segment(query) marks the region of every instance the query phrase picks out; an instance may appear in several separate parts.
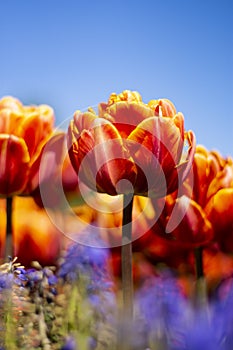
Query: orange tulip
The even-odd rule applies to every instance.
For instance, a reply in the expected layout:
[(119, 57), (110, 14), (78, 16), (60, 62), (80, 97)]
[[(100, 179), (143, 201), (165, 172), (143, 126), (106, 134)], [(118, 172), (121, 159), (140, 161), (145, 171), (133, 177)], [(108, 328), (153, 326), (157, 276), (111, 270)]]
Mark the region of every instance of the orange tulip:
[(31, 173), (31, 169), (33, 168), (39, 157), (43, 147), (52, 134), (54, 121), (54, 114), (53, 109), (46, 105), (34, 106), (23, 106), (20, 101), (12, 97), (4, 97), (0, 102), (0, 169), (0, 196), (5, 197), (12, 196), (18, 194), (28, 194), (35, 188), (35, 184), (32, 184), (35, 172)]
[(225, 159), (216, 151), (209, 151), (201, 145), (197, 145), (194, 157), (193, 168), (193, 179), (194, 181), (192, 189), (192, 198), (200, 205), (204, 208), (206, 207), (210, 199), (221, 189), (228, 188), (233, 186), (233, 160), (229, 157)]
[[(89, 187), (95, 191), (113, 195), (131, 193), (146, 196), (162, 197), (176, 190), (180, 183), (184, 181), (191, 167), (195, 146), (195, 138), (193, 132), (184, 132), (184, 119), (182, 113), (177, 113), (173, 104), (168, 100), (164, 99), (151, 101), (147, 104), (142, 102), (140, 94), (136, 92), (124, 91), (120, 95), (112, 94), (108, 102), (99, 104), (99, 116), (91, 109), (83, 113), (79, 111), (75, 113), (68, 130), (68, 145), (70, 158), (73, 166), (80, 179)], [(188, 150), (184, 153), (184, 146), (187, 142)]]
[[(191, 192), (192, 197), (204, 210), (208, 219), (211, 223), (213, 228), (215, 240), (220, 244), (221, 249), (227, 252), (233, 252), (233, 246), (232, 242), (233, 234), (233, 225), (232, 212), (233, 208), (232, 204), (233, 198), (233, 159), (230, 157), (223, 158), (217, 151), (208, 151), (202, 146), (198, 146), (194, 157), (193, 168), (193, 173), (194, 179), (193, 188)], [(187, 180), (187, 187), (189, 186), (188, 179)]]
[[(207, 218), (206, 214), (200, 205), (198, 205), (195, 201), (191, 200), (185, 195), (175, 199), (171, 199), (171, 195), (166, 199), (166, 203), (161, 216), (158, 221), (163, 235), (166, 239), (166, 237), (175, 244), (181, 247), (190, 249), (193, 248), (203, 246), (210, 242), (213, 237), (213, 233), (212, 226), (210, 222)], [(154, 228), (157, 230), (157, 227)]]
[(215, 238), (218, 242), (223, 252), (229, 253), (233, 253), (233, 215), (232, 217), (233, 209), (233, 187), (229, 188), (220, 189), (210, 200), (206, 208), (207, 215), (212, 224), (215, 234)]
[[(231, 241), (233, 237), (233, 225), (232, 212), (233, 208), (232, 204), (233, 200), (233, 160), (229, 157), (225, 159), (216, 151), (208, 151), (203, 146), (197, 145), (194, 157), (193, 165), (192, 178), (190, 176), (186, 179), (180, 192), (181, 196), (176, 199), (176, 192), (166, 197), (166, 203), (159, 220), (161, 226), (161, 230), (163, 237), (173, 241), (175, 244), (189, 248), (192, 247), (205, 246), (213, 240), (217, 240), (224, 251), (233, 251), (233, 245)], [(158, 201), (154, 201), (154, 206), (158, 206)], [(158, 231), (157, 226), (155, 226), (154, 232)]]

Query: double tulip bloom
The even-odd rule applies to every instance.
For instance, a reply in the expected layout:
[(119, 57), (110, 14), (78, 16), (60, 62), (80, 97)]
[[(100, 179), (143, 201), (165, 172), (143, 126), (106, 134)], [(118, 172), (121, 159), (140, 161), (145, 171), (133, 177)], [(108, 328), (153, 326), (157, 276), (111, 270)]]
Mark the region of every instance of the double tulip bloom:
[(195, 138), (193, 132), (184, 132), (184, 118), (181, 113), (177, 113), (173, 104), (168, 99), (152, 100), (147, 104), (142, 102), (139, 92), (124, 91), (119, 95), (111, 94), (108, 103), (99, 103), (98, 115), (91, 109), (83, 113), (78, 110), (74, 115), (68, 131), (68, 145), (71, 162), (80, 180), (95, 191), (112, 195), (131, 193), (152, 197), (162, 197), (176, 190), (186, 177), (191, 167), (195, 148)]
[(46, 105), (34, 106), (25, 106), (18, 100), (12, 97), (5, 97), (0, 100), (0, 197), (7, 197), (22, 194), (30, 194), (39, 185), (39, 177), (38, 173), (42, 152), (47, 142), (51, 137), (53, 131), (54, 121), (54, 114), (53, 109)]
[(192, 193), (192, 197), (203, 209), (212, 225), (214, 233), (214, 239), (218, 242), (221, 249), (226, 252), (233, 252), (233, 220), (232, 216), (233, 206), (233, 159), (229, 157), (225, 158), (215, 151), (209, 151), (202, 146), (198, 146), (197, 149), (194, 160), (194, 184)]
[[(177, 192), (166, 197), (165, 204), (157, 224), (161, 228), (155, 227), (155, 232), (159, 232), (163, 237), (169, 239), (171, 243), (180, 246), (189, 248), (208, 245), (213, 240), (218, 242), (221, 248), (225, 251), (233, 251), (232, 236), (233, 238), (233, 221), (232, 216), (233, 204), (233, 162), (231, 158), (223, 158), (217, 151), (208, 151), (205, 147), (198, 145), (195, 152), (192, 169), (179, 192), (183, 195), (177, 197)], [(154, 202), (156, 208), (158, 207), (159, 201)]]

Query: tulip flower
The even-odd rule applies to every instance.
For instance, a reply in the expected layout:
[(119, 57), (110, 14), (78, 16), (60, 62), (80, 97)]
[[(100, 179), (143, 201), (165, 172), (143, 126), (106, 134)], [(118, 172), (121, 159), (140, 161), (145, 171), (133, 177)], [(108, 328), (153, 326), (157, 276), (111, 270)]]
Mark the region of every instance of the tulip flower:
[(21, 194), (29, 194), (38, 184), (32, 185), (33, 177), (31, 170), (40, 155), (42, 149), (45, 144), (52, 135), (54, 123), (54, 113), (51, 107), (46, 105), (34, 106), (24, 106), (16, 99), (12, 97), (5, 97), (0, 102), (0, 162), (1, 166), (0, 181), (0, 196), (5, 197)]
[[(163, 212), (158, 221), (162, 230), (166, 230), (169, 226), (171, 224), (173, 228), (172, 231), (167, 234), (170, 240), (174, 241), (178, 246), (183, 247), (188, 249), (203, 246), (210, 242), (213, 237), (213, 232), (211, 224), (207, 218), (206, 214), (200, 205), (199, 205), (194, 201), (189, 199), (187, 196), (184, 195), (172, 201), (167, 199)], [(172, 219), (172, 223), (168, 222)], [(166, 232), (162, 234), (166, 236)]]
[[(195, 146), (195, 138), (193, 132), (184, 132), (184, 118), (181, 113), (177, 113), (172, 103), (165, 99), (151, 101), (147, 104), (142, 102), (139, 94), (135, 92), (125, 91), (119, 95), (111, 94), (108, 104), (100, 103), (99, 108), (99, 116), (92, 110), (82, 113), (77, 110), (70, 124), (68, 135), (68, 145), (71, 162), (79, 177), (86, 185), (96, 191), (113, 195), (131, 193), (152, 197), (162, 197), (176, 190), (186, 177), (191, 167)], [(187, 152), (184, 152), (184, 146), (187, 146)]]
[(152, 100), (147, 104), (143, 102), (140, 93), (126, 90), (119, 94), (111, 94), (107, 103), (100, 103), (98, 107), (98, 116), (91, 107), (87, 112), (76, 111), (68, 129), (68, 146), (70, 159), (80, 181), (95, 191), (108, 194), (114, 196), (120, 194), (124, 194), (123, 208), (122, 231), (122, 280), (124, 304), (125, 308), (132, 314), (132, 217), (133, 195), (139, 195), (159, 198), (175, 191), (185, 179), (190, 171), (195, 149), (195, 137), (191, 131), (184, 131), (184, 118), (181, 112), (177, 112), (172, 102), (166, 99)]
[[(224, 158), (216, 151), (208, 151), (204, 146), (198, 145), (194, 156), (193, 169), (193, 179), (194, 181), (191, 194), (192, 198), (200, 205), (205, 208), (212, 197), (217, 194), (218, 191), (225, 188), (229, 188), (233, 186), (233, 161), (230, 157)], [(188, 178), (187, 180), (187, 189), (189, 184)]]
[(223, 252), (229, 253), (233, 253), (233, 219), (232, 215), (233, 209), (233, 187), (229, 188), (225, 188), (218, 191), (210, 200), (206, 208), (207, 215), (213, 227), (215, 236), (215, 240), (218, 242), (220, 247)]
[[(209, 151), (202, 146), (198, 146), (194, 157), (193, 170), (193, 175), (194, 181), (193, 188), (191, 193), (192, 199), (202, 207), (212, 225), (214, 233), (214, 240), (218, 242), (223, 251), (232, 252), (233, 246), (231, 243), (231, 238), (233, 234), (232, 204), (233, 196), (233, 159), (230, 157), (223, 158), (217, 151)], [(187, 178), (187, 188), (189, 188), (189, 183)]]
[[(12, 198), (16, 195), (29, 195), (39, 186), (39, 168), (41, 164), (41, 159), (45, 146), (49, 142), (51, 145), (58, 136), (53, 134), (54, 118), (54, 113), (52, 108), (46, 105), (34, 106), (25, 106), (18, 100), (10, 96), (6, 96), (0, 100), (0, 197), (7, 198), (7, 228), (6, 255), (11, 255), (12, 246), (11, 241), (12, 224), (11, 220), (12, 204)], [(50, 151), (50, 158), (54, 159)], [(53, 163), (50, 160), (50, 165)]]

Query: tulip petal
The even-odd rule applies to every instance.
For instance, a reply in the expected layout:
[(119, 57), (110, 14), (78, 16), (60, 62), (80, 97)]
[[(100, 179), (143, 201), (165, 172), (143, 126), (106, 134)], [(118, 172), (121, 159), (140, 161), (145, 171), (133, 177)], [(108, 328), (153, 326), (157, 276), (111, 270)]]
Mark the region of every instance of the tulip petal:
[(83, 130), (88, 130), (92, 129), (95, 121), (96, 121), (97, 117), (93, 112), (89, 111), (82, 113), (80, 111), (76, 111), (74, 115), (74, 123), (78, 133), (79, 133)]
[[(214, 179), (221, 170), (220, 163), (217, 158), (212, 152), (208, 152), (202, 145), (198, 145), (194, 157), (193, 170), (194, 178), (193, 195), (193, 199), (197, 202), (202, 206), (206, 205), (207, 201), (215, 192), (220, 183)], [(214, 182), (212, 186), (211, 184), (212, 180)]]
[(178, 181), (178, 183), (174, 183), (170, 182), (170, 184), (169, 184), (171, 188), (169, 192), (169, 193), (173, 192), (172, 187), (175, 189), (176, 188), (180, 188), (183, 183), (188, 176), (189, 175), (191, 175), (189, 179), (191, 187), (193, 183), (193, 174), (190, 174), (194, 158), (196, 142), (195, 134), (191, 131), (189, 131), (185, 133), (185, 141), (187, 141), (188, 145), (187, 144), (188, 149), (186, 155), (186, 157), (184, 156), (181, 162), (177, 167)]
[[(129, 135), (127, 146), (135, 162), (143, 171), (149, 186), (148, 190), (152, 191), (155, 196), (162, 196), (166, 195), (167, 185), (165, 179), (170, 179), (176, 171), (175, 167), (178, 165), (181, 156), (180, 152), (181, 146), (183, 143), (179, 128), (172, 122), (171, 118), (157, 117), (153, 117), (147, 119), (140, 123), (136, 129)], [(137, 185), (141, 186), (141, 182)]]
[(28, 151), (27, 146), (24, 140), (12, 135), (2, 134), (0, 136), (0, 196), (5, 196), (3, 197), (11, 196), (22, 193), (26, 185), (28, 179), (29, 163), (30, 159)]
[[(120, 133), (122, 137), (127, 137), (135, 128), (135, 127), (145, 119), (153, 116), (153, 111), (147, 106), (141, 103), (134, 102), (128, 103), (130, 102), (118, 102), (107, 108), (107, 113), (110, 117), (109, 116), (110, 121), (114, 124)], [(105, 115), (106, 119), (108, 117)]]
[(176, 109), (174, 105), (170, 100), (163, 98), (164, 99), (152, 100), (148, 102), (149, 107), (153, 109), (155, 111), (155, 115), (157, 116), (172, 117), (176, 115)]
[(13, 111), (21, 112), (23, 106), (19, 100), (11, 96), (4, 96), (0, 101), (0, 110), (5, 109), (11, 109), (9, 110)]
[[(125, 149), (123, 141), (120, 136), (116, 128), (111, 124), (106, 122), (99, 126), (93, 128), (95, 144), (95, 149), (93, 153), (95, 159), (96, 171), (96, 181), (99, 192), (106, 192), (113, 195), (124, 192), (122, 187), (132, 184), (131, 187), (134, 185), (136, 174), (136, 168), (126, 149)], [(119, 183), (119, 180), (127, 179), (129, 183), (127, 184)], [(125, 192), (131, 189), (129, 188), (125, 188)], [(107, 191), (103, 190), (107, 187)]]
[[(64, 132), (58, 132), (53, 134), (43, 147), (40, 152), (37, 158), (34, 157), (33, 162), (30, 163), (30, 171), (29, 171), (27, 187), (25, 192), (30, 194), (39, 186), (46, 182), (54, 181), (54, 177), (56, 177), (59, 170), (61, 171), (61, 166), (64, 156), (66, 136)], [(49, 194), (49, 188), (48, 191)]]
[(24, 139), (28, 147), (29, 152), (31, 159), (35, 154), (40, 152), (43, 145), (46, 141), (48, 137), (52, 133), (54, 124), (54, 115), (53, 111), (51, 107), (44, 105), (36, 107), (24, 107), (24, 111), (25, 115), (19, 127), (17, 131), (16, 129), (16, 134)]
[(218, 191), (223, 188), (227, 188), (230, 187), (233, 179), (233, 169), (230, 165), (226, 165), (223, 170), (218, 173), (217, 176), (213, 179), (208, 188), (207, 194), (206, 197), (206, 201), (208, 201), (211, 197), (213, 195)]
[[(6, 109), (0, 109), (0, 133), (11, 134), (15, 134), (15, 130), (17, 130), (24, 117), (22, 113), (16, 110), (12, 110), (8, 108), (4, 108)], [(20, 138), (20, 134), (15, 136), (19, 136)]]
[(229, 252), (233, 253), (233, 215), (232, 217), (233, 209), (233, 188), (227, 188), (219, 190), (214, 196), (212, 196), (205, 209), (208, 218), (211, 222), (213, 226), (215, 234), (215, 238), (217, 239), (221, 246), (223, 250)]
[(173, 163), (179, 162), (181, 155), (180, 149), (183, 144), (183, 135), (181, 135), (180, 130), (176, 125), (172, 119), (163, 117), (151, 117), (141, 122), (129, 136), (127, 140), (132, 140), (138, 143), (138, 148), (140, 148), (140, 144), (145, 143), (145, 145), (158, 159), (161, 163), (167, 156), (172, 155), (173, 159)]
[[(73, 144), (70, 152), (72, 164), (75, 163), (75, 169), (83, 182), (96, 191), (103, 192), (113, 195), (118, 194), (118, 191), (122, 191), (122, 188), (116, 188), (119, 181), (126, 178), (132, 184), (135, 182), (136, 170), (135, 166), (124, 146), (123, 140), (114, 125), (102, 118), (100, 118), (91, 121), (92, 129), (82, 131), (77, 140)], [(70, 132), (72, 135), (72, 130), (73, 124), (70, 127)]]

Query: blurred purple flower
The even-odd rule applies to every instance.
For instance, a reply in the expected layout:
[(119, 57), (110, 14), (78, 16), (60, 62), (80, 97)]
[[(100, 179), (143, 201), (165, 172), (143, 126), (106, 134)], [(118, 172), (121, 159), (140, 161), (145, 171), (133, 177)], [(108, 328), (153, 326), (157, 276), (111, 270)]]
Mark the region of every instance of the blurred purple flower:
[(218, 349), (233, 350), (233, 278), (231, 277), (223, 281), (217, 290), (217, 292), (215, 295), (215, 299), (212, 304), (213, 304), (213, 316), (215, 332), (218, 334), (219, 341), (222, 347)]
[(64, 345), (61, 348), (61, 350), (78, 350), (78, 347), (74, 338), (75, 337), (69, 336), (68, 336), (65, 341)]
[(136, 302), (138, 306), (138, 311), (141, 321), (144, 323), (148, 338), (152, 339), (152, 342), (162, 342), (165, 349), (175, 346), (181, 350), (183, 345), (184, 338), (183, 337), (184, 317), (184, 313), (187, 307), (187, 302), (182, 294), (175, 278), (168, 276), (164, 276), (155, 278), (146, 282), (136, 295)]
[(58, 277), (62, 278), (65, 281), (73, 282), (78, 281), (81, 275), (89, 276), (89, 284), (86, 289), (91, 293), (97, 290), (102, 289), (107, 289), (111, 285), (109, 277), (109, 273), (107, 265), (109, 255), (109, 251), (105, 248), (99, 248), (81, 244), (75, 243), (69, 247), (65, 256), (64, 260), (61, 264), (58, 273)]
[(3, 272), (5, 273), (0, 273), (0, 292), (5, 289), (11, 289), (13, 284), (13, 277), (14, 277), (13, 273), (7, 273)]
[[(198, 308), (190, 308), (190, 310), (185, 316), (186, 321), (185, 326), (183, 329), (184, 342), (184, 346), (182, 349), (187, 350), (212, 349), (210, 350), (226, 350), (220, 339), (218, 329), (216, 329), (215, 320), (215, 316), (216, 316), (213, 312), (211, 305), (206, 305), (206, 307)], [(176, 347), (170, 350), (182, 350)]]

